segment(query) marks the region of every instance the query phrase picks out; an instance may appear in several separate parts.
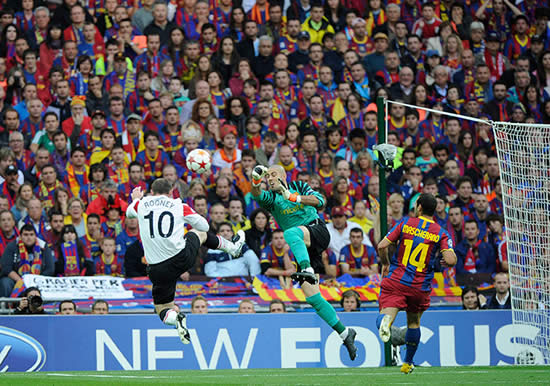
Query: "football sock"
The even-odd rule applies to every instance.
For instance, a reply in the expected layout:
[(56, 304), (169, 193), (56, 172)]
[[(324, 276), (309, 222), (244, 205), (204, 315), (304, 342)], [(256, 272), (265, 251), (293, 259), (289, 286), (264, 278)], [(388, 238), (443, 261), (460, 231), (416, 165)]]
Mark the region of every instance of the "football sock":
[(303, 270), (312, 266), (310, 264), (309, 255), (304, 240), (304, 234), (302, 230), (298, 227), (294, 227), (284, 231), (284, 237), (290, 248), (299, 266)]
[(207, 248), (212, 249), (218, 249), (219, 244), (219, 240), (217, 235), (213, 232), (209, 231), (208, 230), (206, 240), (204, 244)]
[[(345, 340), (347, 337), (349, 332), (348, 328), (344, 327), (344, 331), (340, 333), (339, 334), (342, 340)], [(342, 324), (341, 323), (340, 320), (338, 323)]]
[(159, 317), (160, 317), (164, 324), (169, 325), (175, 326), (176, 324), (176, 320), (178, 313), (173, 309), (164, 309), (159, 313)]
[(336, 313), (333, 307), (322, 297), (320, 293), (314, 295), (306, 298), (306, 302), (312, 306), (316, 311), (317, 314), (330, 326), (340, 334), (346, 330), (345, 326), (340, 322)]
[(379, 314), (376, 320), (376, 325), (379, 330), (383, 317), (384, 319), (385, 314)]
[(219, 236), (212, 232), (207, 232), (207, 237), (205, 242), (204, 245), (210, 249), (219, 249), (225, 251), (226, 251), (231, 248), (232, 244), (232, 242), (220, 236)]
[(406, 351), (405, 362), (411, 364), (413, 363), (413, 358), (415, 354), (419, 344), (421, 335), (420, 328), (411, 329), (413, 328), (408, 328), (405, 337), (406, 347)]

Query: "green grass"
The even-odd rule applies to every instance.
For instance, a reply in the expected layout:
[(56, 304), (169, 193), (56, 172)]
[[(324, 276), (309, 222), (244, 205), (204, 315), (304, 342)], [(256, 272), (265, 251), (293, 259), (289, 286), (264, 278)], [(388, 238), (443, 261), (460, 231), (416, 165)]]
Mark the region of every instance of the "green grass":
[(242, 370), (184, 371), (145, 371), (69, 372), (11, 373), (3, 373), (0, 377), (0, 384), (14, 385), (19, 384), (75, 385), (92, 384), (108, 384), (118, 386), (124, 384), (235, 384), (280, 384), (301, 385), (324, 384), (338, 385), (349, 384), (389, 385), (396, 384), (410, 384), (425, 385), (429, 384), (500, 385), (550, 384), (550, 367), (538, 366), (526, 367), (507, 366), (503, 367), (448, 367), (418, 368), (410, 375), (402, 375), (397, 367), (387, 368), (310, 369), (264, 369)]

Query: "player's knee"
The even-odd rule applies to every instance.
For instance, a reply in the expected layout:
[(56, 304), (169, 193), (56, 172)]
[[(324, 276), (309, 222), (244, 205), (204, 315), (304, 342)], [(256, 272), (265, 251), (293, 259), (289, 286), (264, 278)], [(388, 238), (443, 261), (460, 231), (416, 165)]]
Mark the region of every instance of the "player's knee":
[(188, 232), (196, 234), (199, 239), (201, 246), (206, 240), (207, 236), (206, 232), (199, 231), (194, 229), (192, 229)]
[(283, 234), (285, 241), (290, 244), (291, 243), (296, 241), (297, 240), (303, 240), (303, 232), (300, 228), (296, 227), (294, 227), (284, 231)]

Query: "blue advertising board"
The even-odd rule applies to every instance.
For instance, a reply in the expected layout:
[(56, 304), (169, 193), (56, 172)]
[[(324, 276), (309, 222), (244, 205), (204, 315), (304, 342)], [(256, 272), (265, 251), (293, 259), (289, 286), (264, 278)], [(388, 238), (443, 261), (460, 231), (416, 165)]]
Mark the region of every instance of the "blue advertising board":
[[(357, 330), (358, 357), (354, 362), (350, 361), (338, 335), (327, 326), (314, 313), (280, 314), (225, 314), (189, 315), (188, 320), (192, 341), (188, 346), (180, 342), (175, 329), (165, 326), (155, 315), (134, 315), (20, 316), (0, 317), (0, 371), (126, 370), (272, 368), (323, 367), (375, 367), (384, 365), (384, 351), (375, 326), (376, 313), (372, 312), (340, 313), (341, 321)], [(535, 326), (512, 325), (511, 311), (430, 311), (425, 313), (422, 320), (421, 341), (415, 360), (417, 364), (425, 366), (489, 365), (513, 364), (515, 356), (527, 347), (513, 342), (519, 336), (529, 341), (535, 339), (540, 330)], [(395, 325), (405, 325), (404, 315), (399, 315)]]

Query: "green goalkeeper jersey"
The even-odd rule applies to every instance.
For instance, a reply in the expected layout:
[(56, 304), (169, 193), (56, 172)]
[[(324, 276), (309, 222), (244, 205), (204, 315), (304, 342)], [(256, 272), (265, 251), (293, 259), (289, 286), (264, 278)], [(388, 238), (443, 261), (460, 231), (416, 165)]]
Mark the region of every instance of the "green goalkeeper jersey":
[[(274, 217), (278, 225), (283, 231), (301, 225), (306, 225), (319, 218), (316, 208), (312, 206), (294, 202), (285, 199), (281, 194), (270, 191), (262, 191), (259, 196), (252, 196), (258, 202), (261, 207), (269, 211)], [(312, 189), (307, 183), (300, 181), (294, 181), (289, 184), (289, 191), (304, 196), (315, 196), (319, 201), (318, 209), (324, 205), (324, 199), (322, 195)]]

